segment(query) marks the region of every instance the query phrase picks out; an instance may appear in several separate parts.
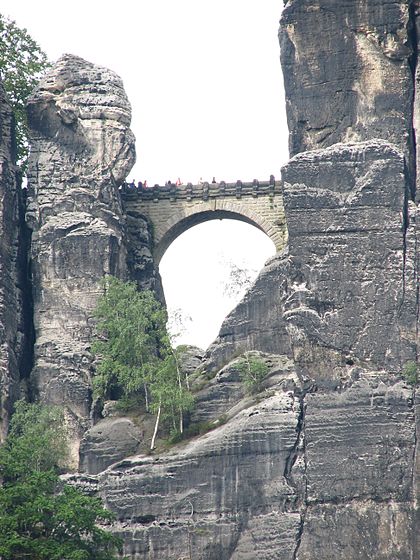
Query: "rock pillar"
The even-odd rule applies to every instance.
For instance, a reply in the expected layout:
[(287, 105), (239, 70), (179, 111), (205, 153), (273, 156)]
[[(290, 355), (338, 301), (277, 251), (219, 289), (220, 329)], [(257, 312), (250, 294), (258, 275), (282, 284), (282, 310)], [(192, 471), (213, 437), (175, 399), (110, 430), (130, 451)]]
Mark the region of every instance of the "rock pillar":
[(92, 331), (92, 312), (100, 290), (99, 283), (105, 274), (125, 276), (126, 260), (122, 213), (118, 189), (135, 161), (134, 137), (130, 129), (131, 109), (120, 79), (115, 73), (74, 56), (64, 55), (44, 78), (28, 102), (28, 114), (32, 146), (29, 168), (29, 196), (27, 212), (27, 222), (32, 231), (32, 253), (35, 342), (35, 363), (31, 378), (40, 402), (64, 405), (74, 436), (74, 458), (77, 454), (79, 438), (88, 425), (91, 405), (91, 384), (92, 358), (89, 351)]

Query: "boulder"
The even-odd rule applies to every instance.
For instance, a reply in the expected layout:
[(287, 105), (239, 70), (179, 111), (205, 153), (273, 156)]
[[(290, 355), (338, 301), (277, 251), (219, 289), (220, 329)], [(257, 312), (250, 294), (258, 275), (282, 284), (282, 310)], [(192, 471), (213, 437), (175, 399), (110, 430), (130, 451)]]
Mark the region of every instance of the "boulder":
[(143, 439), (143, 433), (142, 429), (135, 425), (131, 419), (124, 417), (112, 417), (102, 419), (85, 433), (80, 445), (80, 470), (92, 474), (96, 474), (104, 470), (112, 464), (131, 455), (134, 455)]

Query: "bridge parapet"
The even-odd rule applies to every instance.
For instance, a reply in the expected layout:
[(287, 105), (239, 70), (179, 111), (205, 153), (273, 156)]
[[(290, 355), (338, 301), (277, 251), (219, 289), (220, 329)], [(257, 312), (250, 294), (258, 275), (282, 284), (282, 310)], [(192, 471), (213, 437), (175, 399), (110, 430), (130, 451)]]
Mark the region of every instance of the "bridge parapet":
[(236, 181), (227, 183), (223, 181), (216, 183), (205, 182), (201, 184), (195, 185), (191, 183), (179, 185), (172, 184), (163, 186), (159, 185), (144, 188), (125, 183), (121, 189), (121, 193), (123, 200), (133, 200), (137, 198), (156, 201), (163, 200), (190, 200), (195, 199), (208, 200), (209, 198), (228, 197), (240, 198), (243, 196), (252, 196), (254, 197), (272, 195), (280, 193), (280, 182), (276, 181), (273, 175), (269, 181), (259, 181), (255, 179), (251, 182)]

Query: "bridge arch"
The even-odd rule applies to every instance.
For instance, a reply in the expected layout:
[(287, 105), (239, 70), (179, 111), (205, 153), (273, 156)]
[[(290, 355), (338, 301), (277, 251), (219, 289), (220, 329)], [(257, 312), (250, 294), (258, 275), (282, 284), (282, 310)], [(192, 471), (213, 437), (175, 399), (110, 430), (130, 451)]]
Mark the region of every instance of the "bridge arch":
[(235, 219), (251, 224), (265, 233), (273, 242), (277, 250), (283, 249), (287, 239), (287, 233), (280, 185), (271, 177), (270, 181), (246, 183), (239, 182), (230, 184), (223, 183), (192, 186), (191, 184), (184, 186), (155, 187), (146, 189), (124, 189), (123, 194), (125, 212), (144, 216), (152, 226), (154, 242), (154, 263), (158, 265), (163, 255), (171, 243), (180, 235), (195, 225), (214, 219)]
[(269, 222), (247, 209), (220, 209), (210, 210), (209, 211), (205, 204), (187, 209), (185, 212), (177, 212), (162, 228), (162, 235), (156, 245), (155, 243), (154, 255), (157, 265), (166, 251), (173, 241), (180, 235), (192, 227), (206, 221), (220, 219), (233, 219), (245, 222), (256, 227), (268, 235), (275, 244), (278, 240), (275, 232)]

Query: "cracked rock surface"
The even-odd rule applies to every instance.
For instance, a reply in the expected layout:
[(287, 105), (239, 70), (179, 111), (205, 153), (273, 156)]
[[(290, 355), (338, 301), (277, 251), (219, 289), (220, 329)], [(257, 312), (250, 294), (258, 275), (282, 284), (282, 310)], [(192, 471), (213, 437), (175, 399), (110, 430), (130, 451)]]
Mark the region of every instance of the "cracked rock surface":
[[(111, 467), (96, 477), (97, 489), (107, 505), (117, 516), (116, 532), (124, 538), (125, 546), (124, 553), (135, 559), (162, 558), (177, 560), (181, 557), (215, 559), (274, 558), (288, 559), (292, 557), (301, 521), (302, 480), (300, 468), (295, 474), (291, 473), (300, 443), (301, 407), (300, 385), (296, 375), (289, 367), (282, 372), (277, 368), (275, 384), (265, 398), (258, 404), (253, 398), (241, 402), (241, 396), (226, 406), (225, 412), (233, 414), (226, 424), (194, 440), (157, 457), (138, 456), (126, 460)], [(232, 404), (239, 405), (237, 412), (232, 411)]]
[[(217, 421), (217, 428), (159, 454), (139, 454), (135, 447), (142, 436), (124, 419), (106, 418), (88, 431), (84, 442), (85, 468), (92, 473), (73, 477), (76, 482), (99, 494), (116, 516), (115, 532), (124, 538), (124, 553), (133, 560), (274, 560), (419, 560), (419, 395), (400, 375), (406, 363), (418, 357), (418, 249), (419, 223), (414, 176), (416, 154), (412, 125), (417, 52), (413, 3), (408, 0), (289, 0), (283, 12), (281, 37), (292, 159), (283, 170), (283, 194), (289, 237), (288, 248), (270, 260), (247, 295), (225, 321), (218, 338), (207, 354), (204, 375), (195, 377), (197, 407), (191, 418), (195, 423)], [(49, 74), (31, 100), (29, 113), (34, 145), (30, 178), (30, 202), (27, 215), (33, 234), (34, 299), (36, 335), (34, 381), (43, 402), (63, 403), (79, 437), (89, 422), (91, 360), (88, 343), (91, 326), (91, 310), (98, 292), (98, 279), (107, 271), (124, 277), (127, 257), (135, 278), (151, 266), (147, 232), (125, 244), (123, 216), (117, 189), (132, 161), (132, 138), (129, 129), (129, 108), (118, 77), (108, 71), (66, 55)], [(270, 374), (257, 395), (246, 395), (231, 360), (248, 350), (270, 353)]]
[(79, 438), (89, 424), (91, 397), (91, 381), (92, 359), (89, 348), (92, 325), (91, 314), (100, 290), (99, 282), (106, 273), (124, 277), (126, 253), (123, 232), (123, 219), (118, 188), (135, 162), (134, 138), (130, 129), (131, 109), (120, 78), (111, 71), (70, 55), (64, 55), (43, 79), (29, 101), (28, 114), (32, 145), (29, 169), (29, 195), (26, 219), (32, 231), (32, 249), (34, 320), (36, 330), (35, 359), (32, 381), (42, 402), (63, 405), (73, 432), (73, 453), (76, 461)]
[(20, 398), (20, 376), (25, 372), (21, 362), (23, 358), (30, 362), (30, 356), (24, 356), (25, 344), (25, 328), (23, 322), (23, 296), (22, 292), (23, 284), (21, 261), (22, 257), (22, 234), (20, 210), (21, 204), (21, 192), (16, 180), (14, 123), (11, 108), (8, 102), (3, 86), (0, 80), (0, 444), (7, 434), (8, 424), (14, 401)]
[(406, 156), (411, 175), (414, 173), (414, 157), (412, 129), (413, 106), (412, 101), (413, 92), (412, 59), (417, 47), (412, 35), (413, 23), (410, 18), (413, 4), (410, 0), (343, 0), (339, 2), (328, 0), (289, 0), (282, 13), (280, 33), (281, 55), (286, 96), (287, 115), (290, 134), (289, 145), (291, 156), (303, 151), (326, 147), (339, 142), (356, 142), (377, 138), (381, 138), (397, 144)]

